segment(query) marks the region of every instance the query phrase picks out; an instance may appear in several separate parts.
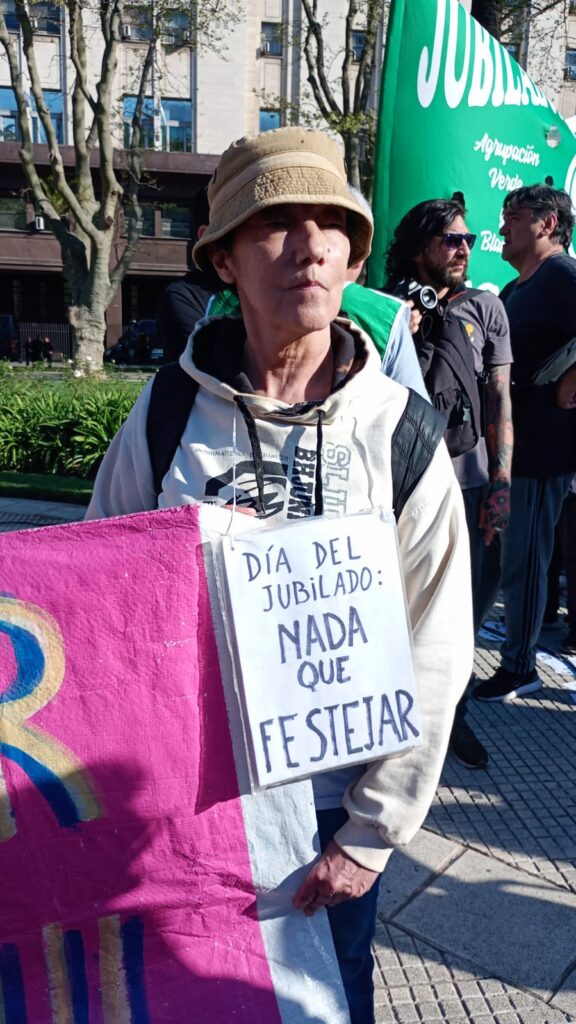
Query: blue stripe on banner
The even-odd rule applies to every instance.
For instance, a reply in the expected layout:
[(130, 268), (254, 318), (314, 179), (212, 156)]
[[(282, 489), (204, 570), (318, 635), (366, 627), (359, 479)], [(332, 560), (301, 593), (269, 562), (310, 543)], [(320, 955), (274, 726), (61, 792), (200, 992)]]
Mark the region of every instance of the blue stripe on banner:
[(23, 979), (18, 949), (13, 944), (4, 944), (0, 949), (0, 978), (3, 996), (5, 1024), (27, 1024), (27, 1018)]
[(150, 1018), (146, 998), (144, 978), (143, 924), (140, 918), (132, 917), (121, 924), (121, 933), (123, 948), (123, 957), (131, 1016), (131, 1024), (150, 1024)]
[(43, 651), (37, 638), (29, 631), (15, 624), (0, 620), (0, 631), (8, 635), (11, 641), (17, 665), (17, 673), (15, 678), (0, 696), (0, 703), (8, 703), (15, 700), (19, 700), (33, 692), (37, 687), (42, 678), (45, 667), (45, 660)]
[(61, 780), (52, 771), (25, 752), (19, 748), (6, 743), (0, 743), (0, 753), (16, 763), (22, 768), (50, 805), (61, 827), (72, 827), (78, 824), (80, 819), (74, 803)]
[(65, 931), (64, 938), (64, 949), (69, 981), (71, 994), (73, 1019), (74, 1024), (89, 1024), (89, 1007), (88, 986), (86, 974), (84, 946), (82, 937), (80, 932), (76, 930)]

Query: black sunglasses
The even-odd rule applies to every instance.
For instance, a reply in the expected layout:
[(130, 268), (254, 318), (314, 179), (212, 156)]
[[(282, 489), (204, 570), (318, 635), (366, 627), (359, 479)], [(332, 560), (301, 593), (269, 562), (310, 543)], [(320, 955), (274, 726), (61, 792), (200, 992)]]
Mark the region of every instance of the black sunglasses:
[(448, 249), (455, 250), (461, 246), (464, 241), (470, 250), (473, 248), (477, 238), (477, 234), (456, 232), (445, 232), (440, 237), (443, 245)]

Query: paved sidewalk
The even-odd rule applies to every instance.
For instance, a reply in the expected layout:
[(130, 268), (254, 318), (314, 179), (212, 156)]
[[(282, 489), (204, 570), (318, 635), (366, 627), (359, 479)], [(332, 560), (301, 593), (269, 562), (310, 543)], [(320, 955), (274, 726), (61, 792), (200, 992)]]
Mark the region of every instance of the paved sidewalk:
[(34, 528), (50, 525), (55, 525), (84, 519), (87, 506), (45, 501), (36, 501), (25, 499), (0, 497), (0, 532), (6, 532), (23, 529)]
[[(449, 757), (433, 807), (423, 828), (405, 854), (393, 854), (382, 881), (379, 920), (375, 946), (377, 961), (377, 1019), (380, 1024), (490, 1024), (568, 1024), (576, 1021), (576, 803), (573, 796), (576, 772), (576, 661), (556, 655), (565, 628), (561, 624), (543, 629), (539, 670), (545, 684), (541, 691), (507, 705), (469, 701), (469, 720), (491, 754), (488, 770), (471, 771)], [(85, 507), (0, 498), (0, 531), (83, 519)], [(499, 623), (485, 630), (476, 654), (476, 673), (485, 678), (496, 669)]]
[[(576, 807), (574, 796), (576, 761), (576, 659), (554, 657), (566, 629), (561, 623), (543, 629), (538, 667), (545, 687), (525, 699), (501, 705), (469, 701), (469, 720), (491, 754), (489, 768), (482, 771), (466, 769), (449, 756), (429, 818), (405, 854), (394, 853), (382, 879), (379, 924), (376, 938), (378, 1006), (377, 1021), (388, 1024), (415, 1022), (457, 1024), (565, 1024), (576, 1021)], [(490, 676), (498, 664), (498, 625), (487, 630), (476, 652), (475, 666), (478, 677)]]

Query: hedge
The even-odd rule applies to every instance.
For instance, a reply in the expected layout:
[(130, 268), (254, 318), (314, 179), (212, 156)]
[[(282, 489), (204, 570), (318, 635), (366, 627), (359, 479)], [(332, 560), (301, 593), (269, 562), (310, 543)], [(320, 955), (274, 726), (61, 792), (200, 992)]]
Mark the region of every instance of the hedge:
[(0, 470), (47, 474), (69, 475), (92, 479), (112, 438), (127, 416), (144, 382), (120, 381), (111, 382), (69, 378), (61, 381), (26, 381), (2, 372), (0, 379)]

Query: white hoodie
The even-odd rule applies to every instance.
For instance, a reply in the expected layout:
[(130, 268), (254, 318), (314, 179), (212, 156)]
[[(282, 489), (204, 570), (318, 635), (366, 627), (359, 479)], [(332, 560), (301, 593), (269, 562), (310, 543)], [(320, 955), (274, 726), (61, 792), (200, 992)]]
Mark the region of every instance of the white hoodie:
[[(144, 389), (128, 418), (110, 446), (98, 475), (87, 518), (98, 518), (197, 502), (231, 503), (235, 479), (237, 505), (256, 508), (260, 516), (291, 521), (313, 513), (320, 497), (326, 517), (392, 507), (391, 440), (407, 401), (408, 391), (380, 373), (380, 359), (368, 337), (344, 319), (333, 324), (334, 360), (353, 370), (336, 372), (335, 388), (326, 400), (292, 407), (278, 400), (254, 394), (241, 369), (244, 334), (242, 320), (216, 319), (198, 323), (179, 364), (200, 385), (182, 438), (157, 498), (145, 433), (151, 384)], [(441, 442), (398, 519), (399, 550), (414, 641), (414, 667), (420, 702), (423, 742), (411, 751), (368, 764), (359, 776), (356, 770), (342, 801), (350, 819), (334, 838), (361, 865), (381, 871), (393, 847), (409, 842), (426, 816), (440, 776), (456, 706), (472, 669), (473, 638), (468, 538), (461, 495), (445, 445)], [(317, 452), (322, 448), (319, 471)]]

